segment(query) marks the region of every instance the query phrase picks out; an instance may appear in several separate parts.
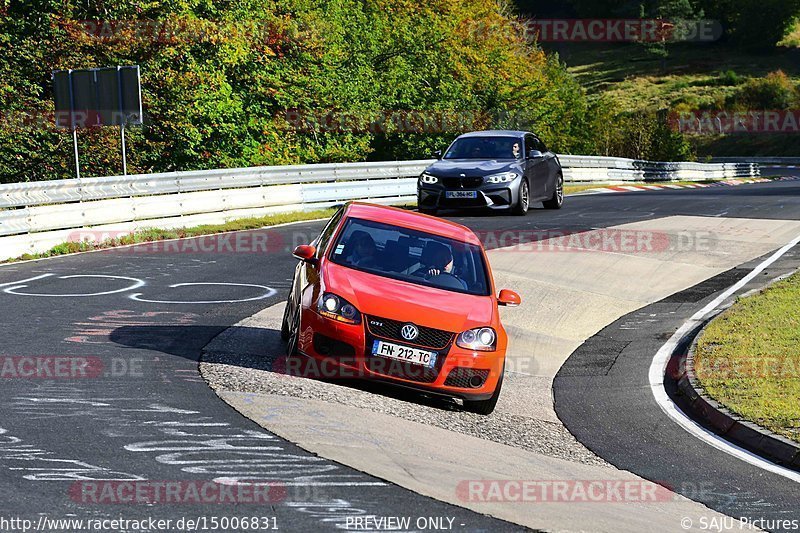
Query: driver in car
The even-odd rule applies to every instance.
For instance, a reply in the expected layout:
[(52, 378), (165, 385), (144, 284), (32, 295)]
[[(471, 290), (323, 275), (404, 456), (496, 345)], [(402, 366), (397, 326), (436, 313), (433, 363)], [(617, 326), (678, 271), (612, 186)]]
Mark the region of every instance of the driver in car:
[(514, 159), (520, 159), (520, 154), (521, 148), (519, 142), (514, 142), (514, 143), (512, 147), (512, 154)]
[(468, 288), (466, 282), (456, 276), (453, 272), (454, 260), (452, 252), (448, 246), (434, 241), (429, 241), (426, 245), (422, 253), (421, 262), (417, 263), (406, 269), (405, 273), (418, 277), (422, 277), (427, 280), (434, 280), (434, 282), (444, 282), (445, 285), (455, 285), (465, 290)]

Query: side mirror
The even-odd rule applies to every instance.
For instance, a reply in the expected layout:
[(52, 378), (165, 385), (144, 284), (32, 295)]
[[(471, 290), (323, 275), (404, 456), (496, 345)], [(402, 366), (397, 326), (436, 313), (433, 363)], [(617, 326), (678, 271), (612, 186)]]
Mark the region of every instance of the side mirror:
[(298, 245), (294, 250), (292, 254), (296, 258), (300, 260), (308, 262), (315, 259), (316, 251), (316, 247), (309, 245)]
[(518, 293), (508, 289), (504, 289), (499, 292), (498, 298), (498, 305), (513, 307), (521, 305), (521, 298)]
[(543, 157), (543, 153), (538, 150), (532, 149), (528, 152), (528, 159), (534, 159)]
[(433, 157), (440, 160), (441, 158), (442, 160), (442, 150), (437, 150), (433, 152)]

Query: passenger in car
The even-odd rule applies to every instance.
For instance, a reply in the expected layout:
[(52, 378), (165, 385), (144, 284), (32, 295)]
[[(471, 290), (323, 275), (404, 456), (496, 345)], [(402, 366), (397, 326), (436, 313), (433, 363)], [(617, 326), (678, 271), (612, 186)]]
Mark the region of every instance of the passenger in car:
[(369, 268), (373, 268), (377, 266), (376, 258), (377, 250), (374, 240), (369, 234), (363, 231), (358, 230), (353, 232), (348, 242), (348, 247), (349, 251), (348, 260), (351, 265)]

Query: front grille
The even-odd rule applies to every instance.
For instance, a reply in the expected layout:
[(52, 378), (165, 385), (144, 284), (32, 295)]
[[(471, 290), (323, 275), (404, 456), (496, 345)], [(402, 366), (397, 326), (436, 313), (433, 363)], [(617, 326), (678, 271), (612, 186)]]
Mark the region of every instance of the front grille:
[(449, 189), (457, 189), (464, 188), (471, 189), (480, 187), (483, 183), (483, 177), (449, 177), (447, 178), (442, 178), (442, 182), (445, 187)]
[[(463, 388), (477, 388), (483, 385), (488, 377), (490, 371), (485, 369), (475, 369), (463, 367), (458, 367), (451, 370), (443, 385), (447, 386)], [(480, 378), (480, 384), (474, 387), (470, 382), (474, 376)]]
[(439, 350), (445, 349), (453, 340), (454, 334), (446, 331), (417, 325), (419, 332), (418, 337), (412, 342), (405, 340), (400, 334), (402, 326), (408, 323), (379, 317), (367, 317), (367, 323), (369, 331), (374, 335), (381, 338), (399, 341), (403, 343)]

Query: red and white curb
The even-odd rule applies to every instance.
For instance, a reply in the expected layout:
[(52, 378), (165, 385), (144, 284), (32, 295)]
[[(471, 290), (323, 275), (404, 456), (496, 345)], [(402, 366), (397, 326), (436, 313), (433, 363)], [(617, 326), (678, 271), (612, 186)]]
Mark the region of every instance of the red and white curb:
[(628, 185), (618, 185), (587, 189), (584, 193), (608, 193), (631, 192), (663, 190), (690, 189), (727, 186), (735, 186), (745, 184), (770, 182), (775, 180), (761, 178), (754, 179), (731, 179), (708, 184), (706, 183), (680, 184), (672, 184), (668, 183), (664, 184)]

